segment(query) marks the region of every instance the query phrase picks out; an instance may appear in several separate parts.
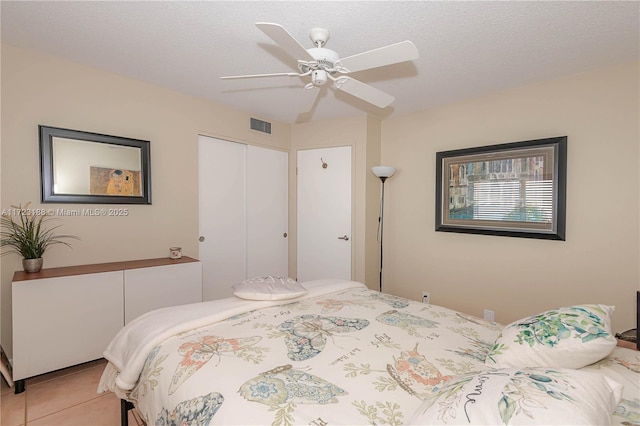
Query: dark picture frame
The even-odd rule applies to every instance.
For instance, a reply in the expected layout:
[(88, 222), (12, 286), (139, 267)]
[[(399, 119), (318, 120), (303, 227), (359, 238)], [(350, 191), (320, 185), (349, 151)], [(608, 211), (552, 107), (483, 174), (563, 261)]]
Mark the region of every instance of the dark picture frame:
[[(39, 125), (40, 164), (41, 174), (41, 202), (46, 203), (107, 204), (151, 204), (150, 141), (54, 127)], [(66, 184), (61, 190), (63, 180)]]
[(565, 240), (566, 211), (566, 188), (567, 136), (555, 137), (440, 152), (436, 152), (436, 231), (556, 240)]

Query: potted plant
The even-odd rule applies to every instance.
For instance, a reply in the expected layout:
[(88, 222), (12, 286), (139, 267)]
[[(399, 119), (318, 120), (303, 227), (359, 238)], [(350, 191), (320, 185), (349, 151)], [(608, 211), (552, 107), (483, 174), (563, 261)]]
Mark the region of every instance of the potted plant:
[[(0, 248), (9, 248), (1, 254), (16, 253), (23, 257), (22, 263), (25, 272), (39, 272), (43, 264), (43, 255), (47, 248), (56, 244), (63, 244), (71, 248), (71, 245), (63, 239), (78, 239), (78, 237), (70, 235), (57, 235), (54, 231), (62, 225), (48, 227), (49, 222), (55, 219), (46, 215), (45, 209), (28, 209), (30, 202), (23, 206), (13, 206), (8, 210), (3, 210), (1, 218)], [(15, 216), (19, 219), (14, 220)]]

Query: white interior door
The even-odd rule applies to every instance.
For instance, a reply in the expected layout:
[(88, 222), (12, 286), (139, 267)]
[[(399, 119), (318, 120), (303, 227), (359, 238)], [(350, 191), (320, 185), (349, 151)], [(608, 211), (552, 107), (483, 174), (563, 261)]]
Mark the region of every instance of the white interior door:
[(288, 276), (288, 156), (287, 152), (253, 146), (247, 146), (247, 181), (246, 185), (247, 201), (247, 278), (262, 276)]
[(199, 228), (200, 236), (199, 255), (203, 268), (203, 300), (217, 299), (233, 295), (231, 285), (246, 280), (246, 206), (245, 202), (246, 160), (246, 145), (203, 136), (199, 137)]
[(351, 147), (339, 147), (297, 151), (297, 278), (300, 282), (323, 278), (332, 278), (351, 279)]

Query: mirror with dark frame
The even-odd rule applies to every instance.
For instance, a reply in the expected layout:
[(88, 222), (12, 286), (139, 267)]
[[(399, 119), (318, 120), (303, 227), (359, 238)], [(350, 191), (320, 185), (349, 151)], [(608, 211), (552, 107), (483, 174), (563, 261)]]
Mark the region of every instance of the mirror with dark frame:
[(151, 204), (150, 157), (150, 141), (141, 140), (39, 125), (41, 180), (41, 199), (43, 203), (135, 204)]

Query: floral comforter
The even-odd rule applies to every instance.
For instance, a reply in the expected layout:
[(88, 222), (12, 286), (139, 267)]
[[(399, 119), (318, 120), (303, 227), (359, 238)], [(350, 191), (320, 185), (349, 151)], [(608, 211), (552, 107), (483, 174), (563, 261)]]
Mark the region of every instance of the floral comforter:
[[(244, 312), (234, 311), (232, 316), (219, 315), (216, 322), (181, 332), (154, 345), (145, 361), (137, 382), (131, 389), (118, 388), (116, 380), (120, 367), (109, 362), (101, 382), (101, 390), (110, 390), (133, 402), (147, 424), (168, 425), (188, 424), (259, 425), (405, 424), (419, 407), (423, 399), (455, 376), (488, 369), (483, 362), (502, 326), (439, 306), (419, 303), (369, 290), (363, 285), (355, 286), (351, 284), (332, 293), (315, 295), (313, 288), (307, 297)], [(628, 372), (638, 368), (640, 361), (633, 350), (616, 350), (616, 356), (589, 367), (600, 372), (609, 370), (632, 381), (640, 377), (637, 373), (630, 380)], [(625, 402), (614, 421), (618, 423), (639, 421), (640, 397), (637, 387), (625, 388)]]

